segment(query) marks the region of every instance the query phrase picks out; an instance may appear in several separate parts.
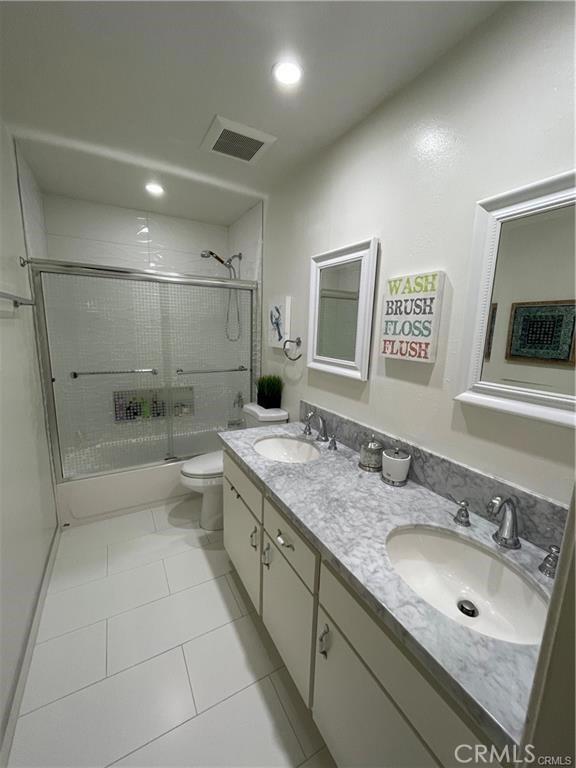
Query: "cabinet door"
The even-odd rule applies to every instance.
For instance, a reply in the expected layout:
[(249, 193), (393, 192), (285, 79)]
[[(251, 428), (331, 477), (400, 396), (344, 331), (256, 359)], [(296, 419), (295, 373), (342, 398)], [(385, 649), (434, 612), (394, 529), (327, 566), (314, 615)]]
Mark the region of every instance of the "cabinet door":
[(339, 768), (426, 768), (438, 765), (409, 725), (371, 675), (331, 620), (320, 607), (318, 616), (317, 635), (318, 652), (316, 657), (313, 717), (323, 737)]
[(224, 546), (247, 592), (257, 611), (260, 611), (261, 569), (261, 526), (254, 517), (239, 495), (232, 487), (229, 481), (225, 477), (224, 482)]
[(314, 603), (313, 596), (264, 531), (263, 542), (262, 598), (262, 618), (279, 652), (305, 703), (309, 704), (310, 684), (310, 670), (314, 614)]

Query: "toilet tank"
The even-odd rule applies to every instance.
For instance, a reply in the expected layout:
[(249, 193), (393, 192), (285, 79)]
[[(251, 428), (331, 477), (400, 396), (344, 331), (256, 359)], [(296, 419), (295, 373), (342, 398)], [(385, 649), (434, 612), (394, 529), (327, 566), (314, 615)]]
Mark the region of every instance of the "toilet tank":
[(271, 409), (266, 409), (260, 406), (256, 403), (248, 403), (243, 408), (243, 413), (246, 423), (246, 428), (276, 424), (286, 423), (289, 419), (289, 415), (287, 411), (281, 408)]

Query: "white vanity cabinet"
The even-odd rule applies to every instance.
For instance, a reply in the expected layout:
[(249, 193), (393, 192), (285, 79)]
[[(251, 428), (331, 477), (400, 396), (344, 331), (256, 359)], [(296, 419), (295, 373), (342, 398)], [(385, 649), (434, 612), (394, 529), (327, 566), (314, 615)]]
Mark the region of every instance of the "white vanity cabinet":
[(320, 608), (318, 615), (313, 714), (314, 719), (339, 768), (356, 768), (360, 765), (365, 768), (438, 768), (438, 765), (408, 722), (400, 713), (392, 701), (379, 685), (328, 615)]
[(467, 716), (441, 693), (427, 675), (396, 642), (358, 598), (320, 559), (319, 554), (293, 524), (263, 495), (261, 489), (225, 454), (224, 469), (224, 544), (256, 608), (260, 610), (264, 623), (304, 701), (309, 707), (322, 735), (340, 768), (434, 768), (456, 768), (455, 748), (461, 744), (475, 745), (481, 740), (466, 724)]
[(257, 611), (260, 611), (261, 569), (261, 552), (262, 526), (256, 519), (233, 486), (226, 477), (224, 483), (224, 546), (249, 596)]
[(310, 669), (312, 650), (314, 618), (314, 597), (280, 551), (265, 530), (263, 538), (262, 561), (262, 619), (305, 703), (309, 704), (310, 690)]
[[(343, 635), (385, 692), (388, 697), (420, 736), (444, 768), (454, 768), (459, 765), (454, 753), (458, 745), (480, 743), (478, 738), (389, 636), (325, 564), (321, 564), (319, 606), (329, 618), (328, 622), (332, 635), (336, 630)], [(319, 709), (322, 698), (320, 694), (322, 668), (317, 655), (314, 697), (314, 717), (319, 721), (323, 716)], [(351, 697), (345, 703), (350, 718), (356, 717), (357, 705)], [(337, 752), (339, 742), (330, 745), (329, 736), (319, 726), (329, 747)]]

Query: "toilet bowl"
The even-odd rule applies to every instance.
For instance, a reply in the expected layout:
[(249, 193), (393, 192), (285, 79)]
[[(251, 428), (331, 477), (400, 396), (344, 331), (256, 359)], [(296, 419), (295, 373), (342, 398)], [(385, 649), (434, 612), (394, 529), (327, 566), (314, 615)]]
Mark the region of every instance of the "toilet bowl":
[(202, 501), (200, 519), (200, 524), (203, 529), (212, 531), (221, 529), (223, 524), (223, 451), (215, 451), (192, 458), (184, 463), (181, 468), (180, 479), (182, 485), (190, 490), (202, 495)]
[[(181, 468), (180, 479), (182, 485), (190, 490), (202, 495), (200, 524), (203, 529), (211, 531), (223, 529), (223, 451), (216, 451), (197, 456), (183, 463)], [(251, 427), (285, 423), (289, 417), (288, 412), (281, 409), (264, 409), (254, 403), (250, 403), (244, 406), (244, 417), (247, 427)]]

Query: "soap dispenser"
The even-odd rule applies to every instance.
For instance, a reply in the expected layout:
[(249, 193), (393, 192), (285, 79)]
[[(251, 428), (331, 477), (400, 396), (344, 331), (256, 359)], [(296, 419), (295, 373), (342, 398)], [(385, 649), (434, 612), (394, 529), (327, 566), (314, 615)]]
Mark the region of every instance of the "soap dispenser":
[(361, 445), (359, 466), (362, 470), (370, 472), (380, 472), (382, 468), (382, 452), (384, 448), (383, 444), (376, 439), (373, 432), (370, 439), (367, 443)]

